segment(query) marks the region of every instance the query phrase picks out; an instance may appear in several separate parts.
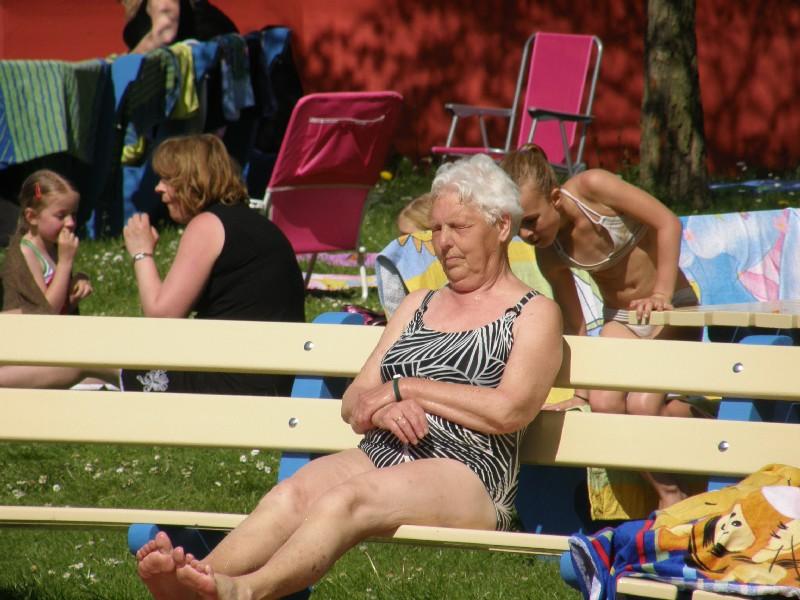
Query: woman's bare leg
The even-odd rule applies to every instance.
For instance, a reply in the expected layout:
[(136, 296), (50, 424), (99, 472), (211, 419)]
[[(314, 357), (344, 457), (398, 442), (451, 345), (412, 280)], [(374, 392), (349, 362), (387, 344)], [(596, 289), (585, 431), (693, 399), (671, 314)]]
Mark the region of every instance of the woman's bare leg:
[(0, 387), (15, 388), (60, 389), (66, 389), (88, 377), (95, 377), (115, 384), (119, 384), (119, 369), (100, 369), (88, 370), (70, 367), (9, 365), (0, 367)]
[[(354, 449), (314, 459), (284, 482), (280, 483), (264, 496), (250, 515), (215, 547), (202, 563), (221, 573), (234, 576), (249, 573), (264, 565), (278, 548), (283, 544), (302, 522), (309, 506), (325, 491), (354, 476), (376, 468), (362, 451)], [(184, 599), (176, 590), (186, 594), (185, 598), (195, 598), (194, 592), (179, 584), (176, 578), (176, 569), (186, 565), (182, 547), (173, 549), (167, 534), (160, 533), (156, 540), (149, 542), (137, 553), (139, 576), (157, 600)]]
[(302, 589), (319, 580), (342, 554), (362, 540), (372, 536), (391, 534), (400, 524), (435, 525), (449, 527), (493, 529), (496, 518), (494, 508), (485, 488), (475, 474), (459, 462), (447, 459), (426, 459), (414, 461), (389, 468), (373, 470), (352, 478), (319, 498), (310, 508), (305, 520), (264, 566), (249, 574), (233, 578), (222, 575), (203, 562), (193, 562), (177, 571), (178, 579), (205, 599), (278, 598)]
[(361, 450), (353, 449), (314, 459), (288, 479), (278, 484), (263, 497), (252, 513), (217, 546), (203, 562), (208, 564), (217, 572), (229, 575), (243, 575), (262, 567), (296, 530), (306, 517), (309, 509), (319, 497), (334, 487), (358, 475), (376, 470), (374, 464)]

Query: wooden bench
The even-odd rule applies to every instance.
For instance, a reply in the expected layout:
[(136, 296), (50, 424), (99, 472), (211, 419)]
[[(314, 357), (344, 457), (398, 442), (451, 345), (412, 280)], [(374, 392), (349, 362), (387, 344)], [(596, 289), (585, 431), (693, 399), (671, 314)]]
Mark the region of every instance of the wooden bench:
[[(381, 335), (381, 328), (360, 326), (133, 318), (0, 315), (0, 364), (86, 366), (285, 373), (315, 377), (349, 378), (357, 372)], [(0, 389), (0, 441), (76, 442), (276, 449), (283, 451), (325, 453), (353, 447), (359, 439), (341, 420), (339, 400), (312, 398), (277, 398), (157, 393), (127, 393), (122, 402), (118, 392)], [(624, 415), (542, 412), (528, 430), (521, 451), (524, 464), (565, 467), (603, 466), (621, 469), (741, 477), (773, 462), (800, 466), (799, 425), (783, 423), (664, 418)], [(800, 363), (800, 348), (672, 341), (650, 341), (564, 336), (564, 362), (557, 379), (557, 386), (707, 394), (736, 398), (759, 398), (779, 402), (800, 400), (800, 388), (795, 370)], [(105, 525), (125, 527), (138, 522), (220, 529), (232, 529), (245, 515), (196, 512), (22, 506), (0, 506), (0, 523), (40, 525)], [(516, 533), (401, 526), (392, 541), (557, 555), (568, 549), (566, 533)], [(658, 598), (676, 598), (675, 586), (623, 577), (618, 592)], [(30, 331), (48, 331), (48, 345), (42, 346)], [(672, 440), (672, 451), (664, 452), (663, 439)], [(714, 597), (706, 592), (695, 592), (695, 599)]]

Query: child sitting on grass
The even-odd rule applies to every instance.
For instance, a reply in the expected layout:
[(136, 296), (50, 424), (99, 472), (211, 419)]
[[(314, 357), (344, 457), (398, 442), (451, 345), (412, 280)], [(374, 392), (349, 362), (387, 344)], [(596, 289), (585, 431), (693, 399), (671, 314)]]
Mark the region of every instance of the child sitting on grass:
[(77, 312), (78, 303), (93, 292), (91, 284), (86, 274), (78, 273), (73, 276), (72, 271), (79, 244), (78, 238), (75, 234), (76, 222), (75, 215), (79, 201), (79, 194), (67, 180), (53, 171), (43, 169), (33, 173), (23, 182), (19, 196), (20, 212), (17, 233), (12, 237), (3, 268), (3, 311), (43, 314), (61, 314)]

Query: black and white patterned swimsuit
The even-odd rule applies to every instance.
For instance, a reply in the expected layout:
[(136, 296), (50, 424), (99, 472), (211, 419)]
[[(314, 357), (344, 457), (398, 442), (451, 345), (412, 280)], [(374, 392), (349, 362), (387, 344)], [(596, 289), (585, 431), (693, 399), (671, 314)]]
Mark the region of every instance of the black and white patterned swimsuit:
[[(424, 325), (424, 315), (434, 291), (428, 293), (405, 330), (384, 356), (381, 365), (381, 378), (385, 383), (396, 375), (495, 388), (500, 384), (513, 343), (512, 327), (523, 306), (538, 293), (531, 290), (500, 318), (477, 329), (459, 332), (443, 332), (430, 329)], [(487, 434), (473, 430), (435, 415), (427, 414), (429, 433), (416, 445), (404, 445), (388, 430), (375, 429), (368, 432), (359, 446), (379, 469), (422, 458), (451, 458), (464, 463), (477, 475), (486, 488), (495, 506), (497, 530), (511, 530), (513, 508), (518, 486), (519, 457), (518, 448), (524, 430), (506, 434)]]

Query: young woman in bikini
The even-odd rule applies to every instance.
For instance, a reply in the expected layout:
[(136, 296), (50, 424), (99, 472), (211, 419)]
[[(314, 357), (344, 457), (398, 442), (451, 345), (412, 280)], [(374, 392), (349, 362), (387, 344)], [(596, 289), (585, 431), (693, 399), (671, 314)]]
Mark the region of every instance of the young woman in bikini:
[[(597, 285), (604, 303), (604, 323), (600, 335), (620, 338), (700, 340), (700, 330), (690, 328), (629, 324), (629, 312), (634, 311), (640, 321), (647, 322), (650, 312), (698, 304), (698, 299), (678, 264), (682, 228), (679, 218), (653, 196), (605, 170), (592, 169), (579, 173), (560, 185), (544, 153), (538, 146), (528, 145), (507, 155), (501, 165), (519, 186), (523, 215), (519, 235), (535, 247), (537, 263), (552, 286), (554, 297), (562, 309), (566, 334), (586, 335), (586, 326), (571, 268), (583, 269), (589, 273)], [(684, 402), (667, 402), (663, 393), (576, 389), (573, 398), (547, 408), (559, 410), (588, 403), (595, 412), (674, 416), (691, 416), (691, 409)], [(685, 496), (669, 476), (645, 474), (659, 495), (661, 509)]]

